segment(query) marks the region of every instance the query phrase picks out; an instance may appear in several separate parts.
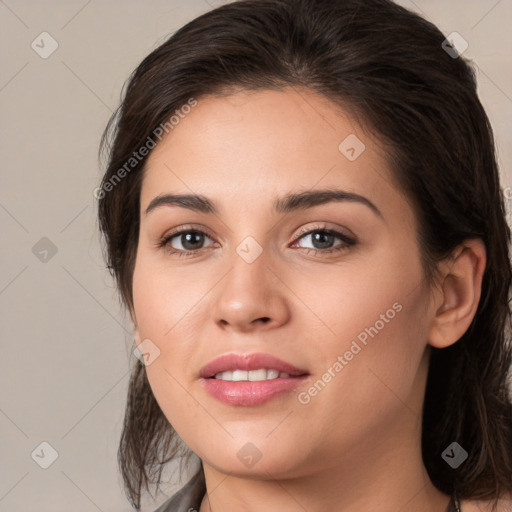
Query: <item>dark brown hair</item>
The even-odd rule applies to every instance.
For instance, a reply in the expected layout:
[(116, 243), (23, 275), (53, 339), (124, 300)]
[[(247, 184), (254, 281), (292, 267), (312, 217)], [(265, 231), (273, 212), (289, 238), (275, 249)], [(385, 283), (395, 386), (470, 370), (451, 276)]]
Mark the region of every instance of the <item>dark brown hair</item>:
[[(512, 487), (512, 407), (506, 379), (511, 366), (510, 319), (511, 266), (509, 258), (510, 230), (507, 225), (491, 126), (476, 93), (476, 81), (470, 65), (462, 56), (450, 55), (443, 47), (444, 35), (431, 23), (388, 0), (241, 0), (210, 11), (186, 24), (142, 61), (129, 79), (121, 105), (111, 119), (102, 139), (102, 149), (108, 150), (108, 164), (98, 196), (99, 222), (106, 244), (106, 259), (127, 308), (132, 308), (132, 279), (138, 241), (140, 192), (146, 156), (137, 161), (113, 186), (113, 178), (164, 122), (187, 101), (239, 89), (254, 90), (290, 87), (309, 88), (339, 105), (369, 127), (385, 149), (396, 180), (412, 204), (419, 223), (418, 239), (427, 281), (432, 284), (438, 262), (468, 238), (481, 238), (486, 246), (487, 260), (478, 310), (467, 332), (451, 348), (432, 350), (424, 406), (422, 441), (424, 463), (435, 487), (450, 495), (455, 490), (461, 498), (497, 499)], [(140, 509), (141, 488), (159, 484), (163, 465), (181, 455), (190, 454), (157, 405), (142, 366), (136, 363), (133, 367), (121, 441), (118, 454), (127, 494), (134, 508)], [(467, 450), (469, 458), (455, 471), (440, 456), (454, 440)]]

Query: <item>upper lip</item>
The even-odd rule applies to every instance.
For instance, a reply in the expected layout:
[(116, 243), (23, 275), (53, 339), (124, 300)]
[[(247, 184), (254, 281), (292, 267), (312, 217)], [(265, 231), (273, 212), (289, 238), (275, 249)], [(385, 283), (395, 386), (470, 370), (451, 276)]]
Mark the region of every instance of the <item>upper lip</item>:
[(219, 373), (226, 371), (232, 371), (237, 369), (246, 371), (262, 369), (274, 369), (288, 374), (291, 376), (298, 376), (308, 374), (305, 370), (300, 369), (276, 357), (269, 354), (260, 353), (244, 354), (226, 354), (216, 358), (207, 364), (200, 370), (200, 378), (209, 378)]

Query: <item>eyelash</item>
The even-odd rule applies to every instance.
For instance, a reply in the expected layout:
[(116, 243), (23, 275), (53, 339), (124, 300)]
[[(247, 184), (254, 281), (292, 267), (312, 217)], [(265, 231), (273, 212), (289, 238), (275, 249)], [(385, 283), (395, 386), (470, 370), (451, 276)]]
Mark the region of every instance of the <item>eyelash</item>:
[[(357, 241), (340, 232), (323, 225), (301, 231), (297, 236), (296, 241), (300, 240), (304, 236), (319, 232), (334, 236), (344, 243), (340, 245), (329, 249), (321, 249), (301, 248), (307, 251), (307, 254), (314, 253), (330, 254), (334, 252), (343, 251), (356, 244)], [(158, 247), (164, 249), (170, 254), (178, 255), (178, 257), (184, 257), (196, 255), (198, 253), (204, 248), (193, 251), (189, 251), (170, 248), (169, 245), (172, 239), (179, 235), (186, 233), (193, 233), (206, 235), (208, 237), (213, 239), (208, 233), (200, 229), (194, 228), (187, 226), (178, 228), (170, 234), (163, 237), (158, 244)]]

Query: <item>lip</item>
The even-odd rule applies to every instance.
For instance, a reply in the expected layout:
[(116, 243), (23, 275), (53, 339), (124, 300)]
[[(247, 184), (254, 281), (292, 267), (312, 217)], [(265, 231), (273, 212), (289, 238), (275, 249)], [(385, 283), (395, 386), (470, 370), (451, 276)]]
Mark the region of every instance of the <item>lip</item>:
[(234, 353), (221, 356), (215, 359), (203, 367), (200, 372), (200, 378), (207, 378), (213, 377), (218, 373), (226, 371), (232, 371), (236, 369), (249, 371), (263, 368), (272, 369), (287, 373), (291, 376), (300, 376), (309, 372), (299, 369), (291, 364), (269, 354), (260, 353), (244, 354), (232, 354)]
[[(218, 400), (228, 405), (241, 406), (250, 406), (262, 404), (278, 396), (292, 391), (301, 385), (308, 376), (308, 372), (269, 354), (256, 353), (252, 354), (226, 354), (215, 359), (202, 368), (199, 375), (202, 383), (208, 393)], [(289, 378), (279, 378), (263, 381), (225, 381), (213, 378), (218, 373), (237, 369), (249, 371), (262, 368), (273, 369), (290, 374)]]

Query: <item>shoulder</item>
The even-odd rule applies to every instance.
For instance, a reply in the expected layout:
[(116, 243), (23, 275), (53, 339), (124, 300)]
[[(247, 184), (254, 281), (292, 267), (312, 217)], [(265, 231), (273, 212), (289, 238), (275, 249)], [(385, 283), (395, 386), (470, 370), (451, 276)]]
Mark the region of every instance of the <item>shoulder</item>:
[(461, 500), (461, 512), (512, 512), (512, 493), (503, 496), (498, 500), (497, 508), (493, 508), (495, 502), (491, 500)]

